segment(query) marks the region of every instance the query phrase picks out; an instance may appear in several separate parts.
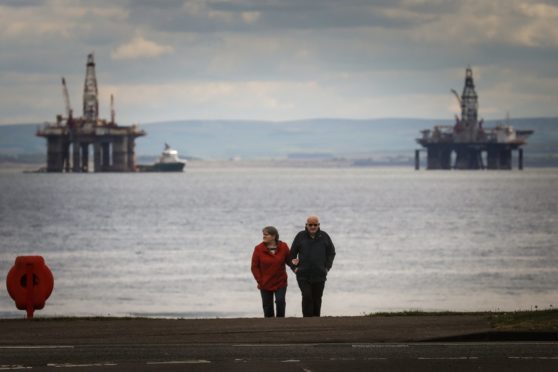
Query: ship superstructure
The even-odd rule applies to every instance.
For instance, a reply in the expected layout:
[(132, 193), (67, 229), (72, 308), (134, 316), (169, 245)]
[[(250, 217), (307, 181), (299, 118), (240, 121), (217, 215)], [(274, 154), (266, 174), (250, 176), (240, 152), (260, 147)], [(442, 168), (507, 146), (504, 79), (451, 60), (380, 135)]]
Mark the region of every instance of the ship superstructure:
[(47, 172), (90, 172), (89, 155), (92, 146), (94, 172), (127, 172), (136, 170), (135, 157), (135, 138), (145, 135), (145, 132), (135, 125), (129, 126), (120, 126), (115, 122), (114, 99), (111, 94), (111, 117), (109, 121), (99, 118), (99, 112), (98, 91), (94, 58), (93, 54), (89, 54), (87, 58), (83, 97), (83, 116), (74, 118), (70, 103), (66, 80), (62, 77), (63, 92), (66, 110), (65, 115), (57, 115), (55, 123), (47, 123), (37, 131), (37, 136), (47, 138)]
[(173, 149), (165, 142), (165, 147), (163, 151), (159, 157), (156, 163), (152, 165), (138, 165), (138, 171), (143, 172), (182, 172), (186, 164), (186, 160), (179, 158), (177, 150)]
[[(469, 66), (466, 70), (464, 87), (460, 97), (454, 89), (452, 92), (458, 101), (461, 108), (461, 119), (456, 114), (455, 125), (439, 125), (429, 129), (421, 131), (422, 137), (417, 139), (418, 143), (425, 147), (427, 152), (427, 169), (512, 169), (512, 151), (518, 150), (518, 168), (523, 169), (523, 151), (522, 146), (526, 144), (526, 140), (534, 132), (530, 130), (515, 130), (510, 124), (500, 124), (492, 128), (485, 128), (483, 119), (478, 120), (478, 96), (475, 90), (472, 70)], [(420, 159), (420, 150), (415, 150), (415, 168), (419, 169)]]

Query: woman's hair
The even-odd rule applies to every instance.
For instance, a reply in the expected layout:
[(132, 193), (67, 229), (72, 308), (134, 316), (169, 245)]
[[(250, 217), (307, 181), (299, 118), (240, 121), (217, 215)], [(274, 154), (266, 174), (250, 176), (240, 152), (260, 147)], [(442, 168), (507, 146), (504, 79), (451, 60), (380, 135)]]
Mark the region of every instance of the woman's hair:
[(276, 243), (279, 242), (279, 234), (277, 229), (273, 226), (267, 226), (262, 229), (263, 234), (264, 233), (266, 233), (272, 236), (274, 236)]

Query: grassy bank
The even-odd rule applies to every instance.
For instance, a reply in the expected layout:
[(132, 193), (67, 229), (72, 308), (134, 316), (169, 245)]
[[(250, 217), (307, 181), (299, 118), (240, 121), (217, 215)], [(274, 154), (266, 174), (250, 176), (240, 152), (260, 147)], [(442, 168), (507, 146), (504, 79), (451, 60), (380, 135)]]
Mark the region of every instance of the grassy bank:
[(486, 317), (492, 326), (498, 330), (537, 331), (558, 331), (558, 309), (548, 309), (544, 310), (524, 311), (502, 312), (453, 312), (449, 311), (439, 312), (412, 311), (371, 313), (367, 316), (375, 317), (420, 316), (430, 316), (469, 315), (482, 316)]

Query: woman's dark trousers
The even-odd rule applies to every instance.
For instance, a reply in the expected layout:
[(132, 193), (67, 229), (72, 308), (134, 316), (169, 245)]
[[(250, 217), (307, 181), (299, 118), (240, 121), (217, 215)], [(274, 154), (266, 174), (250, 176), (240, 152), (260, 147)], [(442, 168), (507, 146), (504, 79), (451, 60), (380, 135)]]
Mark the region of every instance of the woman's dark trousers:
[(285, 317), (286, 300), (285, 300), (287, 287), (279, 289), (275, 291), (260, 290), (262, 299), (262, 303), (265, 317), (275, 317), (273, 302), (274, 295), (275, 297), (276, 311), (277, 317)]
[(304, 317), (319, 317), (321, 311), (322, 297), (325, 285), (325, 281), (321, 282), (311, 282), (304, 280), (297, 280), (302, 296), (302, 311)]

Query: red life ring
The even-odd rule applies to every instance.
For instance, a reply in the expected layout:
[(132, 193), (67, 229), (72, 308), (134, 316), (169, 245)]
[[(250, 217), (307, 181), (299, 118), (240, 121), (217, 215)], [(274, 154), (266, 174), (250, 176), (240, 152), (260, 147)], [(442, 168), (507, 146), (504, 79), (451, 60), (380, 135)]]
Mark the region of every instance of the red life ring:
[(15, 263), (9, 272), (6, 279), (6, 284), (8, 292), (15, 303), (17, 308), (21, 310), (27, 310), (28, 317), (32, 318), (34, 310), (43, 308), (53, 289), (54, 285), (54, 279), (51, 271), (46, 265), (43, 257), (39, 256), (20, 256), (16, 258)]

